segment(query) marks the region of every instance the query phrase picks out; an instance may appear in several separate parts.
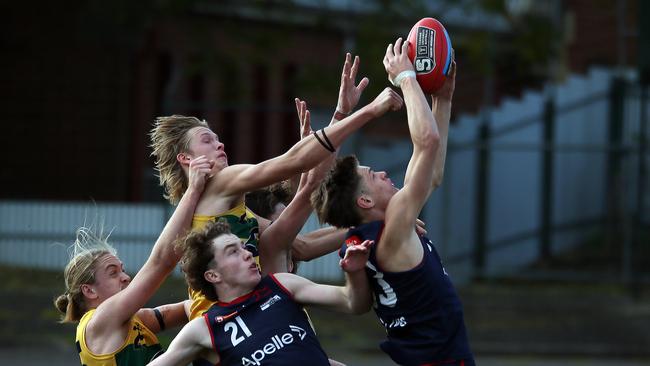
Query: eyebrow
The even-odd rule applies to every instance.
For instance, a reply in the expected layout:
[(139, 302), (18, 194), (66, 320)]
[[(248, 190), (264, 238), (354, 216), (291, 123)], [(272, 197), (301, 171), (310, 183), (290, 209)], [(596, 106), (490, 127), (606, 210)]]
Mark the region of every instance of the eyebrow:
[(229, 248), (234, 246), (235, 247), (239, 246), (239, 244), (237, 243), (230, 243), (232, 244), (228, 244), (224, 247), (223, 252), (227, 251)]

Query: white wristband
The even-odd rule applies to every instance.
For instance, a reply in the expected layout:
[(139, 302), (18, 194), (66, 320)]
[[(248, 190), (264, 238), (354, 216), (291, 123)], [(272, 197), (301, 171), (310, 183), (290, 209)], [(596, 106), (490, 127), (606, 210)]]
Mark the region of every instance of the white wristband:
[(406, 70), (401, 72), (396, 76), (394, 80), (390, 80), (393, 85), (397, 87), (401, 87), (401, 82), (404, 78), (411, 77), (416, 77), (416, 75), (415, 71), (411, 70)]

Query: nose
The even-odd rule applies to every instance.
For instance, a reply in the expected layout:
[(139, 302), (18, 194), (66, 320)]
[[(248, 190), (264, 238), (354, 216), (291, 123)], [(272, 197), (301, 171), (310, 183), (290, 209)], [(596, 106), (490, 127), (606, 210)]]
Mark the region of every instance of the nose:
[(224, 150), (224, 143), (223, 143), (219, 141), (216, 142), (217, 150), (219, 151)]
[(249, 250), (245, 249), (243, 250), (244, 254), (244, 258), (247, 262), (251, 257), (252, 259), (252, 254)]
[(384, 171), (380, 171), (382, 172), (378, 172), (379, 175), (381, 179), (385, 179), (387, 177), (387, 173)]
[(125, 282), (130, 283), (131, 279), (131, 278), (127, 273), (123, 272), (122, 281)]

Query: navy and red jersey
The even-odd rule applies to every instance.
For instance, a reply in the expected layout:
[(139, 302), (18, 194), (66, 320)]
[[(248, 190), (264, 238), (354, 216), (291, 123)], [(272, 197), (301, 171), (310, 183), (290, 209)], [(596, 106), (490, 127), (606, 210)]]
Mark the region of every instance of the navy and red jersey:
[(264, 276), (253, 291), (228, 303), (217, 302), (203, 315), (208, 325), (214, 350), (219, 354), (221, 366), (234, 365), (296, 365), (325, 366), (329, 365), (328, 358), (322, 348), (300, 304), (296, 303), (289, 292), (277, 280), (273, 275)]
[(420, 237), (424, 253), (422, 262), (413, 269), (402, 272), (384, 272), (377, 263), (376, 248), (381, 245), (381, 236), (385, 221), (374, 221), (349, 230), (346, 236), (346, 242), (339, 253), (343, 257), (348, 245), (357, 244), (367, 240), (374, 240), (375, 244), (370, 250), (369, 258), (365, 269), (375, 300), (374, 309), (380, 321), (387, 331), (387, 338), (380, 346), (395, 362), (404, 365), (443, 364), (443, 363), (464, 360), (467, 365), (473, 364), (473, 358), (467, 338), (461, 302), (441, 262), (440, 258), (431, 241), (425, 237)]

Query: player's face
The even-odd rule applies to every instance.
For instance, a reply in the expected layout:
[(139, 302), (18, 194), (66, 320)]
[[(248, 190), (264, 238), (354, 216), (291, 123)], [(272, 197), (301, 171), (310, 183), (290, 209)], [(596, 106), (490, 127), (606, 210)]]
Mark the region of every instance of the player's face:
[(218, 136), (208, 128), (204, 127), (195, 127), (186, 132), (190, 137), (189, 152), (190, 158), (195, 158), (203, 155), (210, 161), (214, 163), (212, 170), (213, 174), (228, 166), (228, 162), (227, 155), (224, 150), (224, 144), (220, 142)]
[(398, 190), (394, 185), (390, 178), (388, 178), (387, 173), (384, 171), (377, 172), (366, 166), (359, 166), (357, 172), (361, 176), (364, 187), (364, 193), (370, 195), (378, 206), (385, 208), (392, 197)]
[(124, 272), (123, 264), (115, 255), (107, 254), (98, 259), (95, 265), (95, 283), (91, 286), (98, 298), (102, 302), (127, 287), (131, 280), (130, 276)]
[(238, 237), (232, 234), (222, 235), (213, 240), (214, 256), (216, 263), (216, 271), (220, 274), (224, 284), (235, 287), (241, 286), (245, 287), (254, 286), (262, 279), (259, 270), (251, 252), (245, 249), (244, 245)]

